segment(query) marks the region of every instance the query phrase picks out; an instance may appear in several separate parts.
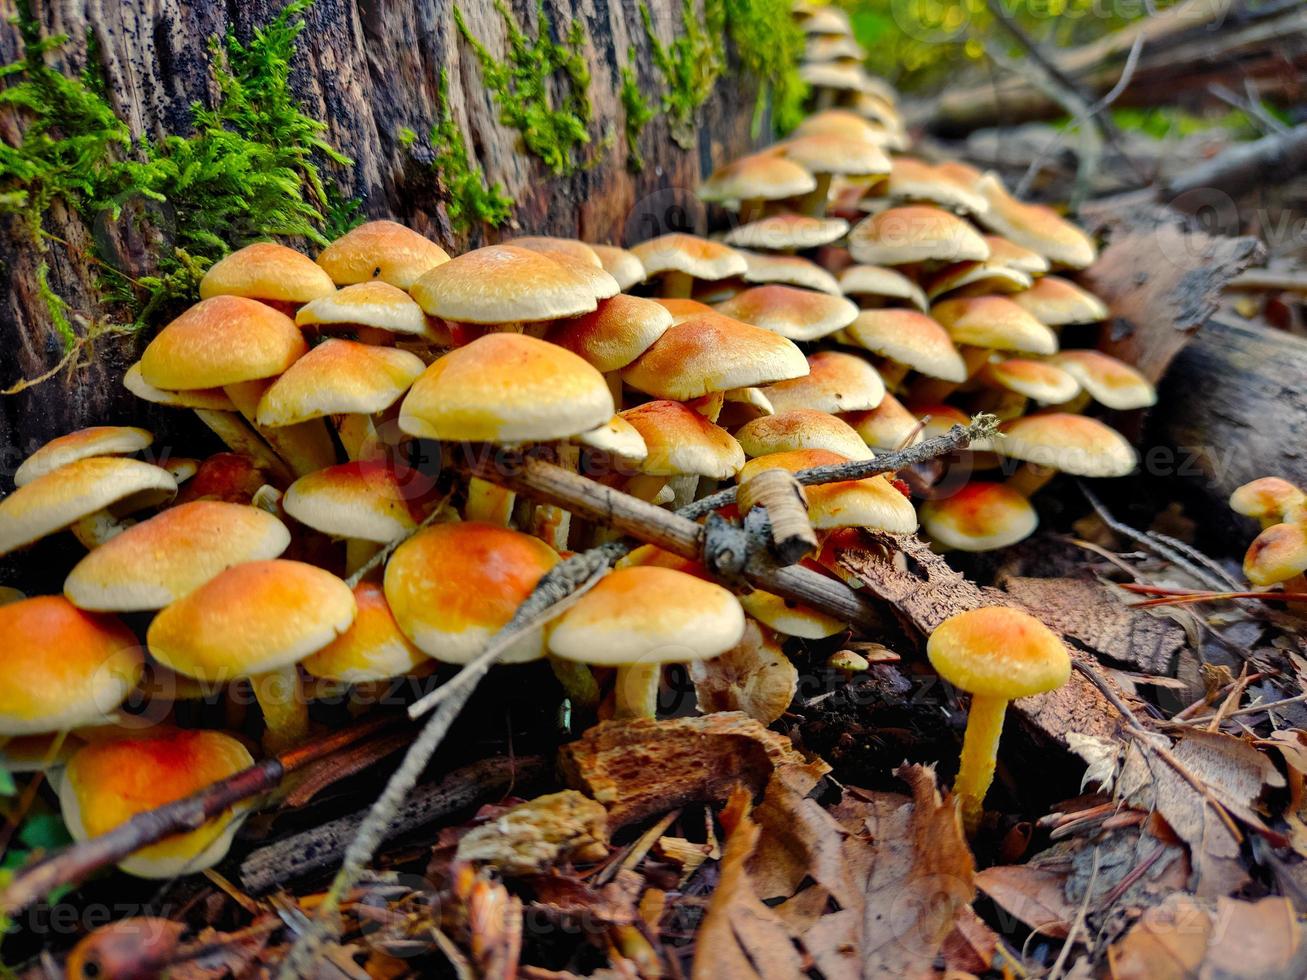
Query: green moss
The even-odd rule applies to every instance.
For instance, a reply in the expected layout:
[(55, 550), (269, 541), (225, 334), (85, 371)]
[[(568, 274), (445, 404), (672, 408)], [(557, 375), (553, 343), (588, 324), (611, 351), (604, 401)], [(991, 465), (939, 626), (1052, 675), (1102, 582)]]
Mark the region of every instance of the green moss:
[(742, 69), (760, 82), (754, 117), (754, 137), (759, 135), (763, 110), (770, 97), (773, 129), (782, 134), (789, 132), (802, 120), (807, 88), (798, 71), (805, 47), (804, 35), (794, 20), (789, 0), (725, 0), (728, 31)]
[(48, 278), (49, 267), (47, 262), (43, 261), (38, 265), (36, 277), (38, 295), (46, 309), (51, 324), (63, 340), (66, 350), (76, 343), (77, 335), (67, 315), (68, 303), (51, 288)]
[(725, 8), (722, 0), (705, 0), (702, 20), (698, 15), (694, 0), (682, 0), (683, 32), (669, 45), (664, 45), (656, 35), (647, 3), (641, 0), (640, 13), (651, 48), (652, 59), (663, 78), (666, 87), (662, 97), (662, 109), (670, 118), (670, 127), (673, 138), (683, 149), (693, 146), (699, 107), (707, 100), (725, 67)]
[(656, 113), (654, 106), (642, 93), (638, 84), (635, 49), (631, 48), (628, 53), (629, 64), (621, 68), (621, 76), (622, 82), (619, 93), (620, 100), (623, 107), (625, 137), (628, 149), (628, 166), (636, 172), (644, 168), (644, 160), (639, 148), (639, 137), (643, 129)]
[[(504, 22), (508, 46), (507, 58), (498, 61), (470, 30), (458, 6), (454, 10), (458, 30), (473, 49), (481, 65), (485, 82), (500, 109), (500, 122), (517, 130), (527, 150), (539, 158), (555, 175), (571, 174), (585, 165), (579, 151), (590, 142), (589, 126), (593, 114), (588, 93), (591, 76), (584, 52), (586, 39), (583, 23), (574, 19), (560, 34), (560, 41), (553, 40), (551, 23), (541, 0), (537, 1), (537, 29), (534, 38), (525, 32), (503, 0), (495, 0), (495, 7)], [(551, 91), (557, 81), (564, 95), (556, 103)]]
[[(68, 202), (88, 223), (105, 214), (115, 222), (128, 210), (155, 245), (154, 273), (136, 279), (115, 268), (113, 255), (93, 256), (102, 270), (102, 300), (122, 306), (135, 327), (154, 314), (194, 299), (198, 281), (207, 267), (230, 250), (263, 238), (286, 237), (324, 244), (338, 228), (357, 218), (357, 206), (324, 182), (319, 160), (347, 166), (352, 162), (325, 141), (325, 125), (305, 113), (290, 88), (289, 75), (304, 12), (314, 0), (295, 0), (243, 44), (233, 35), (212, 41), (217, 98), (213, 106), (192, 106), (193, 132), (187, 136), (171, 135), (158, 142), (135, 138), (114, 112), (92, 58), (82, 76), (69, 76), (45, 64), (45, 55), (65, 43), (65, 37), (42, 38), (29, 0), (19, 0), (17, 21), (24, 44), (24, 58), (0, 69), (10, 83), (0, 94), (0, 104), (17, 109), (25, 124), (18, 144), (0, 144), (0, 208), (24, 217), (42, 250), (51, 241), (42, 228), (43, 214), (56, 199)], [(61, 324), (51, 311), (52, 324), (71, 349), (66, 314)]]
[[(455, 121), (449, 105), (447, 71), (441, 70), (438, 116), (429, 136), (433, 152), (432, 165), (445, 192), (446, 213), (455, 230), (465, 231), (477, 222), (496, 227), (508, 222), (514, 203), (499, 183), (489, 184), (481, 168), (475, 164), (462, 133)], [(411, 146), (416, 142), (417, 133), (405, 128), (400, 134), (401, 145)]]

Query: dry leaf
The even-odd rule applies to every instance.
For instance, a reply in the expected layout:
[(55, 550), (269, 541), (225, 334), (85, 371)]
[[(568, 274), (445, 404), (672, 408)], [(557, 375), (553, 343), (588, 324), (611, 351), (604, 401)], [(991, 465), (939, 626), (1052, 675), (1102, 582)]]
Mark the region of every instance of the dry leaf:
[(1034, 931), (1051, 938), (1064, 938), (1077, 910), (1066, 894), (1067, 874), (1022, 863), (1021, 865), (990, 866), (975, 875), (976, 886), (1006, 912)]
[(719, 883), (709, 902), (706, 914), (697, 934), (691, 975), (694, 980), (774, 980), (789, 980), (802, 975), (802, 961), (783, 924), (772, 910), (765, 905), (754, 890), (746, 865), (758, 841), (760, 829), (749, 814), (750, 793), (742, 787), (734, 791), (721, 815), (722, 824), (727, 828), (727, 840), (721, 863)]
[(947, 969), (973, 975), (986, 973), (992, 967), (995, 956), (1001, 945), (1000, 937), (969, 906), (958, 910), (952, 930), (946, 938), (941, 949)]
[(749, 619), (743, 638), (735, 648), (711, 660), (692, 663), (688, 670), (695, 687), (698, 707), (701, 712), (741, 711), (764, 724), (771, 724), (787, 710), (797, 690), (797, 670), (784, 653), (773, 632)]
[(470, 830), (459, 841), (455, 857), (458, 862), (477, 862), (491, 866), (506, 875), (525, 875), (543, 872), (562, 860), (574, 858), (584, 862), (599, 861), (607, 855), (607, 812), (600, 804), (573, 790), (566, 790), (525, 802)]
[(1113, 789), (1121, 760), (1123, 744), (1118, 740), (1103, 738), (1099, 736), (1082, 734), (1077, 732), (1068, 732), (1066, 736), (1067, 746), (1071, 751), (1086, 761), (1087, 767), (1080, 786), (1082, 791), (1092, 785), (1098, 786), (1104, 793), (1110, 794)]
[(567, 926), (579, 925), (588, 929), (596, 925), (631, 925), (637, 921), (636, 904), (644, 884), (643, 878), (632, 870), (620, 870), (611, 881), (597, 889), (572, 876), (554, 874), (529, 880), (535, 899), (529, 907), (542, 913), (551, 920)]
[(1205, 902), (1184, 894), (1174, 894), (1161, 906), (1147, 910), (1131, 931), (1108, 950), (1113, 980), (1300, 980), (1307, 968), (1307, 945), (1290, 901), (1284, 898), (1270, 897), (1252, 903), (1223, 897), (1214, 902)]
[(669, 719), (634, 719), (599, 723), (560, 751), (560, 766), (567, 784), (588, 794), (607, 808), (610, 830), (692, 803), (724, 800), (738, 782), (760, 792), (776, 766), (784, 763), (803, 764), (805, 760), (785, 738), (739, 712), (721, 712), (701, 717)]

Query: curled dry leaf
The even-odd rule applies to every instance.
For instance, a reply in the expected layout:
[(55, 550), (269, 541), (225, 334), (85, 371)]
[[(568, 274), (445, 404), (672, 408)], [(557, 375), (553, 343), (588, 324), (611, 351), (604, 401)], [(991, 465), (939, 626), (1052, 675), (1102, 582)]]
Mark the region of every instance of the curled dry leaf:
[(458, 843), (455, 859), (461, 862), (475, 862), (493, 867), (503, 875), (514, 876), (541, 873), (563, 860), (586, 862), (602, 860), (607, 854), (607, 813), (602, 805), (574, 790), (566, 790), (522, 803), (466, 833)]
[(1112, 792), (1118, 772), (1123, 746), (1119, 740), (1072, 732), (1067, 732), (1066, 739), (1068, 748), (1087, 763), (1086, 770), (1081, 782), (1081, 791), (1094, 785), (1109, 795)]
[(769, 724), (781, 716), (789, 706), (797, 690), (797, 670), (784, 653), (773, 632), (749, 619), (743, 638), (735, 648), (711, 660), (691, 663), (689, 672), (695, 688), (699, 710), (705, 714), (723, 711), (740, 711), (764, 724)]
[(567, 783), (607, 807), (609, 831), (689, 803), (725, 800), (737, 783), (760, 792), (778, 765), (805, 763), (786, 737), (770, 731), (758, 722), (739, 712), (721, 712), (697, 718), (618, 720), (600, 723), (560, 751), (560, 768)]
[(618, 872), (611, 881), (601, 887), (594, 887), (573, 876), (553, 874), (532, 879), (529, 884), (536, 898), (529, 907), (565, 927), (591, 929), (596, 925), (632, 925), (638, 920), (636, 904), (645, 880), (635, 872), (625, 869)]
[(1208, 903), (1180, 892), (1157, 907), (1148, 910), (1126, 936), (1108, 949), (1113, 980), (1296, 980), (1307, 974), (1307, 947), (1302, 928), (1288, 898), (1270, 897), (1251, 903), (1223, 897)]

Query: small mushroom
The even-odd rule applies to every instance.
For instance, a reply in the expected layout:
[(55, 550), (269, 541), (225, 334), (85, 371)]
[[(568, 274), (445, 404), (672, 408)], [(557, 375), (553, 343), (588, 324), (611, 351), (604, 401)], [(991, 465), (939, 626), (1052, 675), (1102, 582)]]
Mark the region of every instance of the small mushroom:
[(1236, 513), (1257, 519), (1265, 529), (1291, 518), (1296, 520), (1307, 512), (1307, 494), (1291, 482), (1278, 477), (1263, 477), (1239, 486), (1230, 496), (1229, 505)]
[(1071, 660), (1061, 640), (1039, 620), (1017, 609), (996, 606), (972, 610), (949, 617), (936, 628), (928, 640), (927, 653), (932, 664), (941, 677), (972, 696), (958, 774), (953, 789), (960, 802), (963, 824), (970, 837), (978, 830), (983, 811), (983, 801), (992, 781), (1008, 701), (1056, 689), (1068, 681)]
[(647, 278), (662, 277), (661, 295), (671, 298), (687, 298), (691, 296), (695, 281), (715, 281), (745, 274), (747, 267), (744, 257), (727, 245), (684, 233), (670, 233), (635, 245), (631, 250), (644, 266)]
[(839, 672), (846, 683), (851, 682), (855, 674), (867, 671), (870, 666), (866, 658), (852, 650), (842, 649), (830, 655), (826, 662), (828, 667)]
[(437, 244), (399, 223), (387, 220), (374, 220), (358, 225), (329, 245), (317, 258), (317, 264), (325, 270), (336, 285), (341, 286), (379, 281), (407, 291), (422, 274), (451, 260), (450, 256)]
[(927, 501), (920, 510), (922, 528), (939, 548), (973, 552), (991, 551), (1007, 547), (1024, 539), (1034, 532), (1038, 524), (1037, 513), (1026, 497), (1003, 483), (970, 482), (948, 497)]
[(212, 265), (200, 281), (199, 294), (202, 300), (217, 296), (239, 296), (263, 302), (289, 315), (300, 305), (334, 293), (336, 288), (330, 276), (309, 257), (284, 245), (270, 242), (257, 242), (231, 253)]

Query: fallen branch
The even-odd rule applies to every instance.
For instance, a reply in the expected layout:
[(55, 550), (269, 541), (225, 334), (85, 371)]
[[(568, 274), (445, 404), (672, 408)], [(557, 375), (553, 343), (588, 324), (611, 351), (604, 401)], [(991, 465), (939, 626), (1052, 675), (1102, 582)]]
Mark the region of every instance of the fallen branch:
[(211, 785), (183, 799), (138, 814), (106, 834), (70, 846), (19, 872), (0, 895), (0, 911), (11, 917), (50, 894), (60, 886), (80, 883), (93, 873), (118, 862), (142, 848), (175, 834), (191, 832), (237, 803), (272, 790), (289, 773), (394, 726), (394, 719), (380, 719), (339, 731), (310, 744), (290, 749)]
[[(1273, 133), (1251, 142), (1237, 144), (1169, 179), (1161, 191), (1160, 198), (1181, 210), (1200, 210), (1212, 207), (1211, 194), (1197, 193), (1218, 190), (1230, 196), (1236, 196), (1255, 187), (1282, 181), (1307, 169), (1307, 123), (1280, 133)], [(1186, 202), (1185, 195), (1194, 194), (1192, 202)]]

